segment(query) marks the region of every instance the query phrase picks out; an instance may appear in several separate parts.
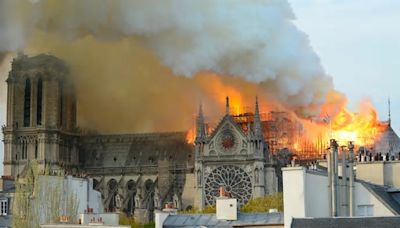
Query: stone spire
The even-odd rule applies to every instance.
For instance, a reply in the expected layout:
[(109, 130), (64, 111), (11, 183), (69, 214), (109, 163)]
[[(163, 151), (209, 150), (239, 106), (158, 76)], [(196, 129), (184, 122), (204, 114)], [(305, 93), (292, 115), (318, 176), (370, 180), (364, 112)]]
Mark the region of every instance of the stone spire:
[(255, 112), (254, 117), (254, 135), (257, 137), (262, 137), (262, 128), (260, 116), (259, 112), (258, 97), (256, 96)]
[(227, 95), (226, 100), (226, 115), (229, 115), (230, 114), (229, 109), (229, 98)]
[(199, 108), (199, 112), (197, 117), (196, 130), (196, 138), (201, 138), (205, 136), (205, 130), (204, 117), (202, 108), (202, 104), (200, 104)]

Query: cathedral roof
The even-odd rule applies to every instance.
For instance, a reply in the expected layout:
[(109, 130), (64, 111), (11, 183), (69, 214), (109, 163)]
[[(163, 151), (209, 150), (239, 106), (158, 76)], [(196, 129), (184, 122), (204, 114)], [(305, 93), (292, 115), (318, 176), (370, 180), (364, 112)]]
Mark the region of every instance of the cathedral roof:
[(193, 163), (193, 146), (186, 142), (186, 132), (175, 132), (173, 133), (159, 133), (137, 134), (100, 135), (82, 136), (80, 148), (82, 156), (81, 161), (84, 169), (109, 168), (114, 168), (121, 172), (135, 169), (136, 172), (141, 172), (136, 169), (142, 169), (143, 172), (150, 171), (151, 167), (156, 170), (159, 160), (168, 161), (172, 165), (183, 167), (191, 166)]
[(400, 139), (399, 137), (394, 131), (390, 125), (387, 125), (384, 129), (377, 137), (374, 144), (375, 144), (375, 150), (376, 152), (387, 153), (391, 154), (400, 152)]

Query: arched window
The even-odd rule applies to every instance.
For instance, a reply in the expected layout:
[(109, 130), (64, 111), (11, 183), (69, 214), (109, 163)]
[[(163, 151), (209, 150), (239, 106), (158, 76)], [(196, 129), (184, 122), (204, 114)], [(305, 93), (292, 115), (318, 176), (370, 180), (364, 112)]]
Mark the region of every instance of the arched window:
[(23, 160), (27, 159), (27, 147), (28, 145), (26, 141), (24, 141), (26, 140), (22, 141), (22, 154), (21, 159)]
[(127, 199), (128, 203), (126, 204), (125, 213), (130, 216), (134, 214), (135, 208), (135, 204), (136, 188), (136, 184), (133, 180), (129, 180), (127, 183), (126, 187), (127, 189)]
[(95, 179), (93, 179), (93, 187), (92, 185), (93, 189), (97, 190), (98, 184), (99, 186), (99, 181)]
[(39, 78), (37, 86), (37, 125), (41, 125), (42, 123), (42, 109), (43, 87), (43, 82), (41, 78)]
[(153, 220), (154, 218), (154, 211), (155, 205), (154, 198), (155, 192), (154, 183), (152, 180), (148, 179), (144, 184), (145, 190), (145, 194), (144, 198), (143, 203), (145, 207), (148, 211), (149, 220)]
[(108, 183), (108, 190), (109, 202), (108, 209), (110, 212), (114, 212), (117, 207), (116, 197), (118, 193), (118, 183), (115, 179), (111, 179)]
[(38, 157), (38, 142), (36, 139), (35, 144), (35, 159), (39, 158)]
[(31, 83), (30, 79), (26, 79), (25, 85), (24, 96), (24, 120), (23, 125), (24, 127), (28, 127), (30, 124), (30, 117), (31, 99)]
[(59, 96), (60, 102), (59, 118), (59, 122), (60, 128), (63, 124), (63, 122), (64, 114), (63, 116), (64, 108), (64, 91), (63, 84), (60, 80), (59, 85), (60, 98)]

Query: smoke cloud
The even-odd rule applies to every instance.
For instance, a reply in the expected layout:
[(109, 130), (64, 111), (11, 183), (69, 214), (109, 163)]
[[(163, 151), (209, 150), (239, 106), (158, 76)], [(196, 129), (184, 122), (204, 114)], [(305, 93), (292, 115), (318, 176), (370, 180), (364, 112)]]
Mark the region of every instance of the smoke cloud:
[[(253, 102), (256, 93), (266, 101), (273, 100), (293, 110), (316, 113), (324, 102), (328, 93), (333, 90), (332, 80), (324, 71), (317, 56), (310, 46), (307, 36), (296, 28), (293, 22), (295, 18), (288, 2), (280, 0), (228, 0), (224, 1), (206, 0), (107, 0), (103, 1), (91, 0), (43, 1), (3, 0), (0, 4), (0, 52), (24, 50), (30, 54), (49, 52), (65, 60), (71, 67), (78, 92), (80, 123), (84, 126), (98, 126), (101, 130), (110, 131), (117, 129), (157, 130), (170, 129), (182, 129), (188, 126), (200, 100), (209, 105), (209, 112), (222, 109), (219, 101), (215, 101), (216, 94), (220, 95), (221, 91), (210, 90), (209, 86), (211, 82), (220, 81), (224, 86), (228, 94), (236, 90), (241, 92), (243, 103)], [(175, 121), (170, 120), (175, 115)]]

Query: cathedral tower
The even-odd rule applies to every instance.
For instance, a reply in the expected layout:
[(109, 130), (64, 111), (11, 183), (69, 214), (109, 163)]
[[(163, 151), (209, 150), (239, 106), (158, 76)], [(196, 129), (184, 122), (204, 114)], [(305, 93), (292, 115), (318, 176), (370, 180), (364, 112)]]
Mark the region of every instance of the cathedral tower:
[(7, 95), (7, 114), (6, 125), (2, 128), (4, 136), (4, 176), (17, 176), (23, 173), (26, 166), (31, 160), (37, 160), (41, 169), (47, 165), (54, 171), (63, 168), (76, 166), (78, 162), (77, 137), (75, 133), (76, 129), (76, 102), (74, 88), (68, 77), (68, 68), (63, 61), (53, 56), (42, 54), (37, 56), (31, 57), (21, 54), (13, 60), (11, 70), (6, 81), (8, 86)]

